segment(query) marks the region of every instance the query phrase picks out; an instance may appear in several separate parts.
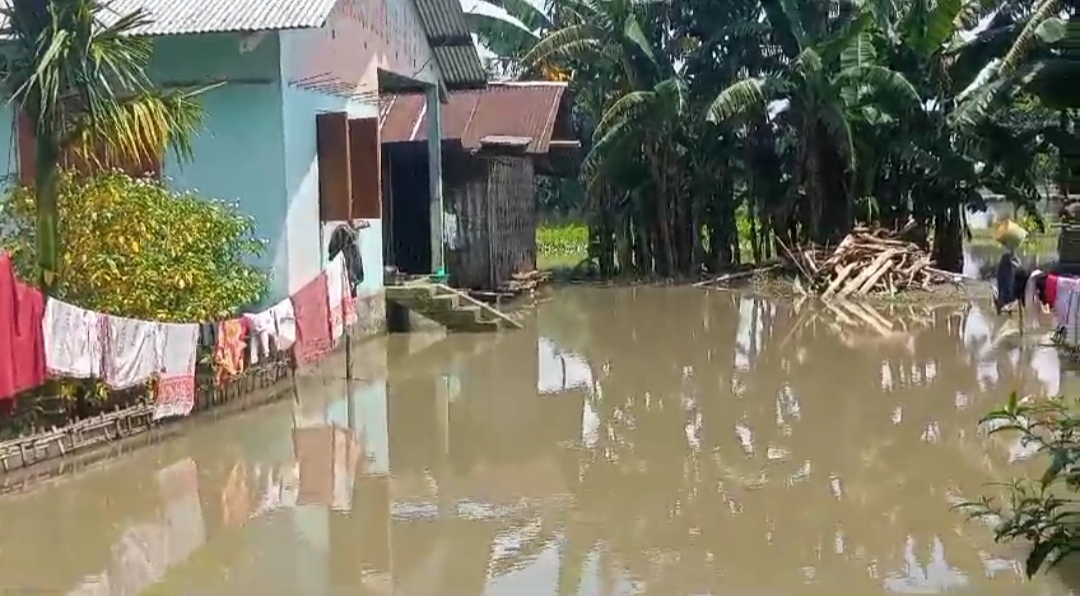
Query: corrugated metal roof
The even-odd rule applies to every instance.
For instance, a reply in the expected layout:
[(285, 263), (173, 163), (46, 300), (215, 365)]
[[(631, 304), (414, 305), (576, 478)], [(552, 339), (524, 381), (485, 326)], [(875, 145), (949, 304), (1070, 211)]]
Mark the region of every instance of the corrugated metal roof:
[[(480, 148), (482, 138), (492, 136), (526, 137), (531, 140), (527, 151), (532, 154), (547, 154), (566, 87), (565, 83), (538, 82), (534, 83), (494, 83), (482, 90), (451, 92), (448, 103), (442, 106), (443, 139), (459, 139), (464, 147), (471, 150)], [(383, 142), (400, 142), (426, 140), (426, 104), (423, 95), (399, 95), (384, 98), (380, 110), (382, 118), (380, 135)]]
[[(327, 18), (338, 0), (111, 0), (106, 10), (118, 15), (125, 15), (140, 9), (144, 10), (153, 22), (137, 31), (140, 34), (154, 36), (222, 32), (274, 30), (321, 27)], [(0, 17), (0, 28), (7, 25), (6, 18)], [(0, 0), (0, 5), (9, 6), (11, 0)]]
[[(264, 31), (322, 27), (339, 0), (111, 0), (107, 10), (114, 15), (125, 15), (140, 9), (144, 10), (152, 21), (135, 32), (141, 35), (157, 36), (224, 32)], [(448, 88), (455, 89), (484, 87), (487, 77), (474, 45), (459, 0), (413, 0), (429, 43), (433, 47), (435, 58)], [(0, 14), (0, 28), (6, 27), (8, 21)], [(0, 7), (10, 6), (11, 0), (0, 0)]]
[(436, 46), (432, 48), (436, 62), (439, 67), (446, 85), (450, 90), (483, 88), (487, 83), (487, 74), (482, 65), (475, 47), (470, 40), (467, 45)]
[(463, 10), (458, 0), (414, 0), (422, 25), (433, 45), (464, 44), (472, 45), (471, 32)]

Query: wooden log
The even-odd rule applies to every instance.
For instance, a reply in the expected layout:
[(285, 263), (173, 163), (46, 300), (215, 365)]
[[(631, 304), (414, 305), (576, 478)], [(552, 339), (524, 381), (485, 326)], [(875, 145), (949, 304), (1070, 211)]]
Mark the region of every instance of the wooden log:
[(895, 262), (891, 260), (887, 260), (880, 266), (874, 274), (869, 277), (866, 281), (857, 291), (857, 295), (866, 295), (890, 269)]
[(872, 276), (887, 262), (898, 252), (895, 248), (884, 252), (877, 257), (874, 261), (839, 292), (837, 296), (844, 297), (862, 287), (863, 283)]
[(843, 266), (838, 270), (838, 274), (835, 280), (830, 284), (822, 295), (824, 297), (828, 297), (834, 293), (839, 288), (855, 269), (859, 263), (850, 263)]

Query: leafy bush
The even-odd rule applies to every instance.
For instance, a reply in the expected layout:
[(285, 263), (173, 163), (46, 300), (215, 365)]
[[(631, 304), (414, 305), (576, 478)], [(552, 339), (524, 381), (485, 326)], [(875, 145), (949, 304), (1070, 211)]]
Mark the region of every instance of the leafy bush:
[(1033, 547), (1026, 561), (1026, 572), (1030, 577), (1043, 568), (1051, 568), (1067, 557), (1080, 552), (1080, 501), (1075, 496), (1080, 489), (1080, 418), (1074, 404), (1061, 398), (1034, 402), (1018, 399), (1014, 392), (1006, 406), (987, 415), (979, 424), (988, 426), (990, 433), (1012, 432), (1020, 434), (1022, 445), (1037, 445), (1039, 455), (1050, 461), (1038, 481), (1020, 479), (1004, 485), (1009, 496), (1007, 505), (1000, 505), (990, 498), (958, 505), (973, 517), (988, 519), (994, 523), (995, 539), (999, 541), (1026, 540)]
[(589, 231), (586, 225), (578, 223), (571, 223), (561, 225), (539, 226), (537, 230), (537, 249), (540, 255), (547, 256), (576, 255), (583, 255), (588, 251), (589, 237)]
[[(268, 286), (268, 277), (249, 262), (265, 250), (265, 242), (254, 237), (254, 220), (238, 211), (235, 206), (186, 193), (174, 193), (157, 181), (133, 178), (123, 173), (109, 173), (87, 178), (65, 174), (59, 183), (60, 275), (55, 291), (58, 298), (96, 311), (142, 319), (179, 322), (211, 320), (262, 299)], [(0, 201), (0, 245), (10, 251), (23, 279), (36, 279), (34, 191), (17, 187)]]

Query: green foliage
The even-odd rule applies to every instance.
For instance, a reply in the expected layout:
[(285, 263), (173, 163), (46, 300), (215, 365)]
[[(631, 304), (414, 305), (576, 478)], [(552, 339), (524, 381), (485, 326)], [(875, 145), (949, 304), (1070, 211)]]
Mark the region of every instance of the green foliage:
[[(585, 200), (574, 202), (594, 233), (595, 258), (602, 273), (688, 275), (728, 267), (741, 257), (772, 258), (775, 238), (791, 243), (834, 241), (858, 222), (898, 227), (914, 219), (940, 267), (960, 266), (964, 208), (982, 206), (981, 188), (1006, 196), (1019, 207), (1034, 207), (1057, 165), (1055, 150), (1076, 144), (1072, 112), (1060, 112), (1031, 89), (1021, 98), (999, 79), (976, 80), (992, 59), (1004, 57), (1022, 29), (1040, 40), (1030, 54), (1035, 64), (1047, 63), (1046, 44), (1060, 43), (1064, 23), (1049, 16), (1047, 6), (1060, 0), (1020, 3), (962, 1), (837, 3), (833, 0), (686, 0), (679, 3), (567, 0), (545, 6), (544, 19), (511, 3), (501, 5), (541, 39), (504, 57), (526, 79), (568, 72), (585, 157), (579, 183)], [(481, 37), (492, 38), (491, 27), (512, 28), (489, 19)], [(989, 27), (973, 39), (964, 34), (981, 22)], [(1051, 58), (1061, 58), (1066, 50), (1053, 50)], [(1019, 53), (1006, 61), (1021, 65)], [(1017, 77), (1035, 73), (1020, 68)]]
[[(179, 322), (211, 320), (262, 299), (267, 288), (268, 277), (249, 263), (264, 251), (265, 243), (254, 236), (254, 220), (238, 212), (234, 205), (208, 200), (191, 193), (173, 193), (157, 181), (133, 178), (121, 173), (108, 173), (86, 178), (63, 174), (59, 186), (59, 228), (63, 246), (60, 256), (60, 277), (54, 293), (63, 300), (102, 312), (142, 319)], [(11, 191), (0, 205), (5, 225), (0, 232), (0, 244), (10, 250), (23, 278), (32, 279), (36, 273), (35, 236), (35, 196), (31, 190), (20, 188)]]
[(144, 9), (119, 15), (103, 0), (28, 0), (5, 3), (0, 12), (6, 22), (4, 51), (0, 53), (0, 90), (32, 126), (34, 150), (38, 255), (41, 286), (51, 293), (60, 270), (58, 195), (59, 171), (63, 164), (78, 165), (87, 170), (102, 171), (131, 164), (143, 164), (160, 157), (170, 145), (182, 158), (190, 155), (190, 141), (202, 120), (202, 108), (193, 98), (203, 90), (158, 90), (151, 85), (145, 71), (151, 59), (152, 40), (135, 34), (151, 22)]
[(1008, 432), (1020, 434), (1022, 445), (1037, 445), (1039, 455), (1046, 461), (1046, 467), (1039, 480), (1017, 480), (1004, 486), (1008, 496), (1006, 505), (1002, 505), (987, 497), (974, 502), (963, 503), (957, 506), (973, 517), (988, 519), (994, 523), (995, 538), (999, 541), (1026, 540), (1033, 546), (1024, 566), (1029, 577), (1042, 569), (1054, 567), (1067, 558), (1080, 552), (1080, 500), (1075, 496), (1080, 489), (1080, 419), (1075, 408), (1076, 403), (1060, 399), (1036, 402), (1019, 399), (1015, 391), (1005, 406), (990, 413), (979, 423), (987, 426), (992, 434)]
[(587, 251), (589, 240), (589, 231), (586, 225), (578, 223), (570, 223), (559, 225), (541, 225), (537, 231), (537, 249), (540, 256), (551, 257), (566, 255), (584, 255)]

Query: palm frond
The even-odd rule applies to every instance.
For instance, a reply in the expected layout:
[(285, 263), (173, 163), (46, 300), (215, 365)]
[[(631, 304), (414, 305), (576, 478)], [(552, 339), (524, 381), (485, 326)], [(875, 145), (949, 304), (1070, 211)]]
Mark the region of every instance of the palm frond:
[(638, 91), (625, 94), (612, 104), (604, 113), (594, 132), (593, 138), (595, 143), (600, 144), (605, 136), (617, 125), (632, 121), (642, 113), (656, 99), (656, 94), (651, 91)]
[(521, 60), (522, 65), (525, 70), (532, 69), (555, 58), (581, 58), (583, 51), (596, 47), (599, 43), (596, 28), (588, 23), (570, 26), (551, 32), (534, 45)]
[(1060, 13), (1063, 7), (1063, 0), (1042, 0), (1030, 17), (1010, 49), (1003, 59), (998, 71), (998, 76), (1008, 76), (1017, 70), (1021, 62), (1030, 51), (1036, 42), (1037, 38), (1037, 32), (1044, 21)]
[(172, 149), (180, 159), (189, 159), (192, 154), (191, 140), (196, 136), (204, 115), (201, 105), (196, 99), (212, 86), (197, 89), (171, 92), (145, 91), (133, 96), (103, 104), (93, 116), (88, 113), (75, 121), (63, 143), (81, 161), (101, 167), (112, 167), (118, 164), (144, 162), (161, 158), (167, 150)]
[(765, 77), (756, 77), (742, 80), (731, 85), (719, 93), (710, 105), (707, 112), (707, 119), (712, 122), (722, 123), (737, 117), (744, 116), (756, 112), (764, 113), (769, 91), (769, 79)]
[(869, 87), (888, 95), (893, 95), (905, 101), (918, 105), (921, 100), (920, 95), (911, 82), (899, 72), (877, 65), (870, 64), (851, 67), (843, 70), (839, 73), (838, 78), (842, 83), (858, 88)]
[(877, 64), (877, 53), (873, 43), (873, 36), (868, 32), (864, 31), (855, 37), (841, 53), (841, 69), (848, 69), (860, 66), (867, 66)]

